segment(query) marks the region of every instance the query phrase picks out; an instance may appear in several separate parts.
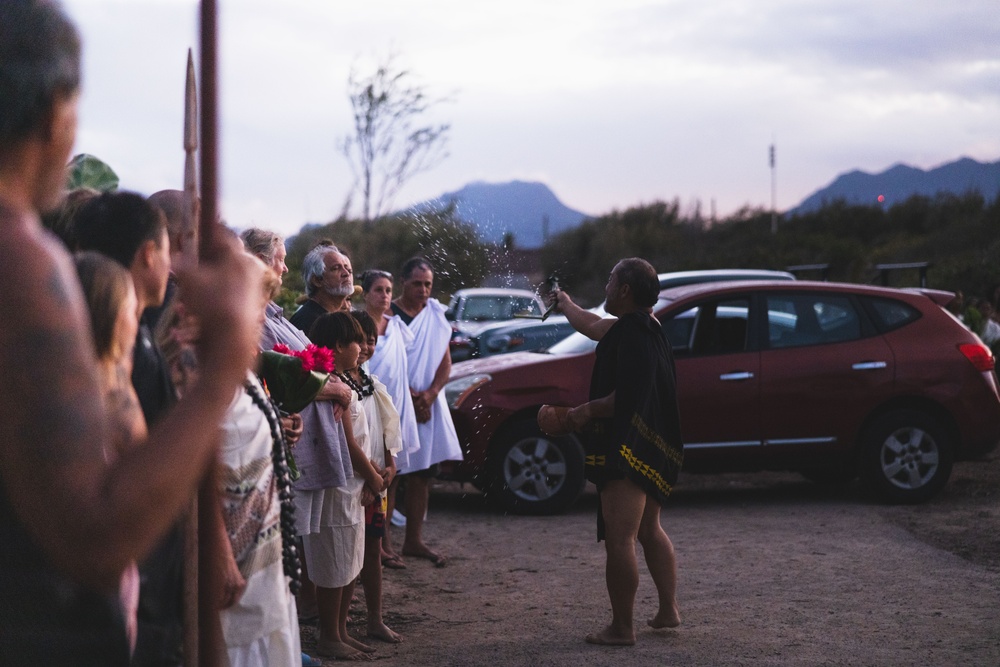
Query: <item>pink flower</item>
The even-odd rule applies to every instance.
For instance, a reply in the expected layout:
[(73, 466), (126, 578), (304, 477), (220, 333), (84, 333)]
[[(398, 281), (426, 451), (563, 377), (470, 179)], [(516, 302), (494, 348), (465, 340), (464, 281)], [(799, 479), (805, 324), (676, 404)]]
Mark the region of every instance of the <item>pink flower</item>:
[(317, 370), (326, 373), (331, 373), (334, 369), (334, 352), (328, 348), (315, 346), (313, 344), (313, 354)]
[(298, 351), (291, 350), (286, 344), (278, 343), (273, 347), (273, 351), (279, 353), (295, 357), (300, 360), (303, 372), (307, 373), (312, 371), (316, 371), (322, 373), (330, 373), (334, 371), (334, 362), (335, 356), (333, 350), (313, 344), (308, 344), (305, 349)]
[(292, 353), (296, 356), (300, 358), (302, 365), (303, 372), (311, 372), (316, 366), (313, 352), (307, 347), (305, 350)]

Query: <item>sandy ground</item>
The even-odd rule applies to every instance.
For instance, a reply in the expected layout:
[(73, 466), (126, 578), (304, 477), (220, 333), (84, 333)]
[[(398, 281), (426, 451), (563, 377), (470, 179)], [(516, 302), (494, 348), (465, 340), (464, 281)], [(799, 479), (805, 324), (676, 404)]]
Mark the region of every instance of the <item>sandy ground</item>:
[[(856, 486), (833, 488), (812, 484), (793, 474), (683, 476), (663, 520), (679, 558), (679, 600), (684, 622), (677, 630), (652, 631), (643, 622), (655, 613), (656, 593), (643, 565), (636, 605), (638, 644), (627, 648), (594, 647), (581, 641), (584, 635), (608, 622), (608, 605), (603, 580), (604, 554), (595, 537), (596, 496), (589, 492), (571, 513), (557, 517), (520, 517), (500, 514), (472, 489), (444, 483), (435, 490), (425, 531), (429, 543), (450, 557), (446, 568), (436, 569), (428, 562), (409, 559), (407, 570), (386, 570), (384, 603), (387, 623), (405, 637), (401, 645), (378, 644), (375, 660), (382, 665), (474, 666), (553, 665), (1000, 665), (1000, 455), (986, 461), (958, 464), (949, 484), (933, 501), (913, 508), (873, 505)], [(359, 638), (364, 634), (364, 605), (353, 606), (351, 628)], [(312, 649), (315, 627), (302, 627), (304, 650)]]

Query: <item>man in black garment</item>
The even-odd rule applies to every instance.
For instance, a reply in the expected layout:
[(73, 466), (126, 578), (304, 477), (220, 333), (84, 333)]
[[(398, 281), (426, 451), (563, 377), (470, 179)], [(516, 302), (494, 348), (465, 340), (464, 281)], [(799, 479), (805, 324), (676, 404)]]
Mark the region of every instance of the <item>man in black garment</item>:
[(658, 321), (651, 314), (660, 290), (656, 271), (646, 260), (631, 258), (622, 260), (613, 268), (606, 287), (606, 310), (613, 318), (604, 318), (576, 306), (564, 292), (557, 293), (559, 307), (576, 329), (599, 341), (588, 402), (569, 411), (566, 421), (573, 430), (586, 430), (589, 442), (587, 462), (588, 478), (595, 482), (599, 491), (598, 539), (606, 539), (606, 581), (612, 609), (612, 622), (601, 631), (587, 635), (587, 642), (604, 645), (634, 645), (633, 609), (639, 579), (635, 540), (642, 544), (646, 562), (658, 593), (659, 610), (647, 623), (654, 629), (676, 627), (681, 622), (676, 602), (676, 562), (673, 546), (660, 523), (660, 508), (673, 488), (683, 458), (672, 351)]
[[(122, 572), (130, 562), (144, 560), (186, 507), (217, 450), (218, 425), (253, 360), (247, 353), (256, 343), (259, 312), (254, 300), (260, 291), (250, 260), (241, 249), (222, 239), (211, 239), (203, 263), (178, 277), (187, 308), (201, 323), (199, 354), (203, 376), (140, 443), (116, 441), (130, 436), (114, 429), (97, 384), (97, 366), (86, 307), (72, 261), (57, 239), (41, 227), (38, 215), (57, 206), (75, 136), (80, 73), (80, 46), (78, 33), (57, 4), (43, 0), (5, 0), (0, 3), (0, 286), (0, 379), (0, 578), (0, 665), (96, 665), (118, 667), (129, 663), (129, 650), (117, 591)], [(122, 453), (112, 462), (105, 457), (109, 448)]]

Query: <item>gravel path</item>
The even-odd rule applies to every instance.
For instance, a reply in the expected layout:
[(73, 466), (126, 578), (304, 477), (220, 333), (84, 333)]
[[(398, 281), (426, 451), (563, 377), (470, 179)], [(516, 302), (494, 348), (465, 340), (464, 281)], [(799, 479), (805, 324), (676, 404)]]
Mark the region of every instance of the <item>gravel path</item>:
[[(450, 484), (436, 490), (426, 531), (428, 541), (451, 558), (443, 570), (409, 558), (407, 570), (386, 572), (386, 621), (406, 638), (400, 646), (379, 645), (377, 662), (384, 665), (704, 665), (1000, 665), (1000, 568), (977, 564), (920, 540), (901, 526), (897, 510), (869, 504), (854, 491), (824, 489), (793, 475), (686, 477), (662, 518), (679, 557), (679, 601), (684, 621), (678, 630), (652, 631), (643, 622), (655, 612), (655, 591), (643, 565), (636, 608), (638, 643), (630, 648), (593, 647), (581, 641), (584, 634), (607, 623), (608, 611), (603, 579), (604, 551), (594, 538), (595, 495), (586, 495), (574, 511), (562, 517), (508, 517), (488, 508), (480, 495)], [(307, 651), (312, 628), (303, 629)], [(360, 621), (352, 627), (360, 634), (364, 626)]]

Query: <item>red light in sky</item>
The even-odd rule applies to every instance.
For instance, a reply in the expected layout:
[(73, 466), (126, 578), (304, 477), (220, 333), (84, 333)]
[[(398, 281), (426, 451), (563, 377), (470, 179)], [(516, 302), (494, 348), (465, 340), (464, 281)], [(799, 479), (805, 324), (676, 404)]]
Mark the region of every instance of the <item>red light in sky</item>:
[(885, 199), (884, 195), (881, 195), (881, 194), (877, 197), (877, 201), (880, 203), (884, 203)]

